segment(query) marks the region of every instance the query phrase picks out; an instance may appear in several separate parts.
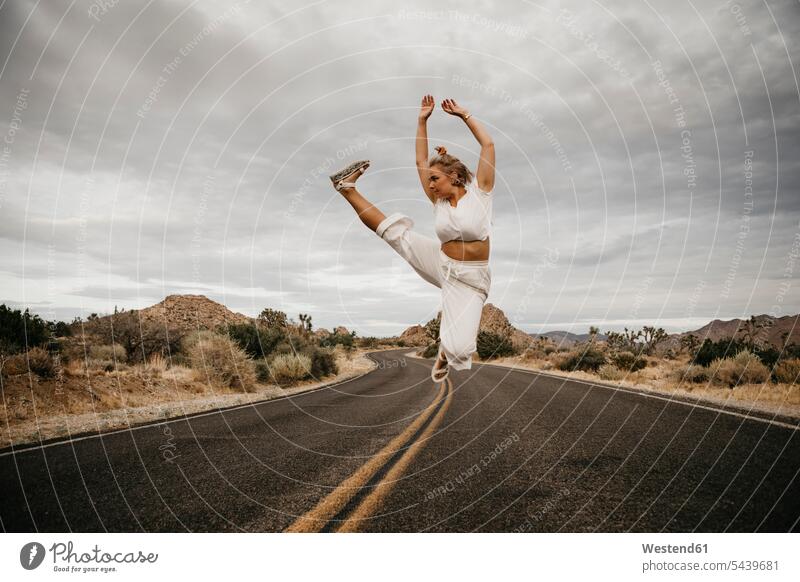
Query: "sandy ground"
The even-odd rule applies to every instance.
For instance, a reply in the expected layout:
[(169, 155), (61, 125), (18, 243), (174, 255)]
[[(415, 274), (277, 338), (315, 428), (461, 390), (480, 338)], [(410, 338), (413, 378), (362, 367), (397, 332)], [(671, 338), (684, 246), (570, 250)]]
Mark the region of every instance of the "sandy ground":
[[(587, 381), (597, 384), (626, 388), (663, 396), (673, 396), (721, 406), (734, 407), (741, 410), (766, 413), (800, 419), (800, 386), (784, 384), (750, 384), (738, 386), (733, 389), (705, 384), (684, 383), (679, 385), (674, 382), (663, 378), (660, 368), (650, 367), (630, 375), (630, 380), (612, 381), (602, 380), (596, 375), (583, 371), (569, 372), (552, 369), (552, 363), (546, 360), (523, 361), (518, 357), (508, 357), (481, 363), (519, 369), (536, 371), (555, 376)], [(418, 358), (413, 350), (404, 355)]]
[[(63, 413), (64, 409), (81, 410), (79, 406), (48, 406), (59, 389), (47, 386), (56, 382), (40, 382), (34, 377), (32, 386), (26, 390), (30, 397), (16, 403), (8, 396), (8, 380), (3, 396), (3, 412), (2, 425), (6, 426), (0, 437), (0, 448), (27, 444), (89, 432), (102, 432), (129, 427), (144, 423), (206, 411), (264, 401), (311, 390), (363, 375), (376, 368), (376, 363), (365, 356), (366, 352), (379, 351), (374, 349), (364, 350), (354, 351), (351, 357), (338, 359), (340, 374), (321, 381), (309, 381), (285, 388), (276, 385), (258, 384), (252, 392), (243, 393), (211, 386), (203, 382), (185, 380), (177, 381), (167, 373), (156, 381), (144, 382), (140, 379), (126, 377), (122, 380), (112, 377), (93, 378), (94, 387), (87, 412)], [(103, 389), (103, 384), (114, 384), (113, 395)], [(74, 396), (66, 394), (62, 398), (75, 400)], [(31, 383), (26, 374), (23, 381)], [(42, 405), (36, 407), (37, 399)]]

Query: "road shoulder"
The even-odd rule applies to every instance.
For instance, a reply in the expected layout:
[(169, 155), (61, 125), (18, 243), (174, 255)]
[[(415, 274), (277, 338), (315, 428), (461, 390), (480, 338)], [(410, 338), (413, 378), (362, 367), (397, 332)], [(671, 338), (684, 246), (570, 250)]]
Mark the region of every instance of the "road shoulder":
[[(734, 398), (732, 389), (727, 399), (676, 387), (671, 390), (662, 389), (645, 384), (622, 381), (616, 383), (602, 380), (584, 372), (566, 372), (550, 370), (542, 370), (516, 362), (491, 362), (472, 361), (475, 366), (486, 366), (517, 370), (560, 379), (566, 379), (580, 383), (601, 386), (647, 396), (654, 396), (690, 404), (704, 405), (746, 416), (777, 421), (793, 425), (797, 425), (800, 420), (800, 406), (782, 403), (746, 400)], [(408, 357), (424, 360), (433, 361), (419, 356), (412, 351), (403, 354)]]
[(41, 418), (32, 423), (7, 426), (0, 440), (0, 456), (15, 451), (101, 434), (133, 429), (161, 423), (167, 420), (176, 420), (200, 415), (217, 413), (331, 387), (358, 379), (376, 370), (379, 364), (369, 354), (398, 348), (365, 350), (354, 357), (354, 364), (339, 373), (336, 377), (317, 382), (307, 382), (284, 389), (274, 385), (259, 385), (258, 391), (245, 393), (222, 393), (214, 396), (165, 402), (134, 408), (125, 408), (95, 413), (68, 415)]

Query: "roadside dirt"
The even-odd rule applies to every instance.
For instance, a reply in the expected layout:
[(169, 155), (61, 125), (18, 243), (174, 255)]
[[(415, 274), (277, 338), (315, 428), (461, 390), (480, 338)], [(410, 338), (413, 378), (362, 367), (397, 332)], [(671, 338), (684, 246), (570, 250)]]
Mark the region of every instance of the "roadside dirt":
[(365, 374), (375, 368), (376, 363), (364, 355), (371, 350), (355, 350), (349, 357), (342, 356), (337, 359), (339, 374), (320, 381), (310, 380), (285, 388), (272, 384), (257, 384), (255, 390), (245, 393), (206, 382), (191, 369), (178, 367), (158, 373), (109, 372), (85, 377), (68, 376), (62, 379), (40, 379), (34, 374), (25, 374), (2, 379), (2, 409), (0, 413), (0, 425), (5, 428), (0, 435), (0, 449), (89, 432), (99, 432), (130, 427), (142, 423), (222, 408), (269, 400), (310, 390)]

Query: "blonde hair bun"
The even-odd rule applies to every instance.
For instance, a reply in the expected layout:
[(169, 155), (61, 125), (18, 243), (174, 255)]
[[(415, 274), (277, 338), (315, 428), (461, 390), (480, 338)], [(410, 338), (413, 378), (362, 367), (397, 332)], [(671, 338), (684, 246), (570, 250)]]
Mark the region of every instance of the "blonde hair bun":
[(431, 157), (428, 163), (430, 167), (437, 166), (446, 174), (456, 173), (458, 183), (465, 185), (471, 183), (473, 175), (467, 166), (457, 158), (448, 154), (444, 146), (435, 146), (437, 154)]

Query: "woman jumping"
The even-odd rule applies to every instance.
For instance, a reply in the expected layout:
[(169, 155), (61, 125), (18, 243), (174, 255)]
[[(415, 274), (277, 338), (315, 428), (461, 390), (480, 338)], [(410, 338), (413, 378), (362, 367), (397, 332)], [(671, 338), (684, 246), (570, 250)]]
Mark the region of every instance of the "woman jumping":
[(369, 165), (369, 159), (355, 162), (330, 177), (335, 187), (354, 208), (362, 222), (384, 240), (426, 280), (442, 290), (442, 314), (440, 326), (440, 347), (430, 375), (436, 383), (444, 381), (451, 369), (472, 369), (472, 355), (477, 349), (476, 340), (483, 306), (487, 298), (491, 283), (489, 262), (492, 215), (492, 193), (495, 176), (495, 154), (493, 141), (482, 125), (452, 99), (442, 101), (442, 108), (446, 113), (462, 118), (481, 146), (480, 158), (475, 176), (459, 159), (448, 154), (443, 146), (435, 147), (437, 154), (428, 159), (427, 122), (435, 106), (433, 97), (427, 94), (422, 100), (418, 121), (416, 144), (416, 164), (423, 189), (433, 205), (436, 233), (442, 244), (413, 230), (413, 221), (406, 215), (394, 213), (387, 217), (356, 190), (356, 181)]

